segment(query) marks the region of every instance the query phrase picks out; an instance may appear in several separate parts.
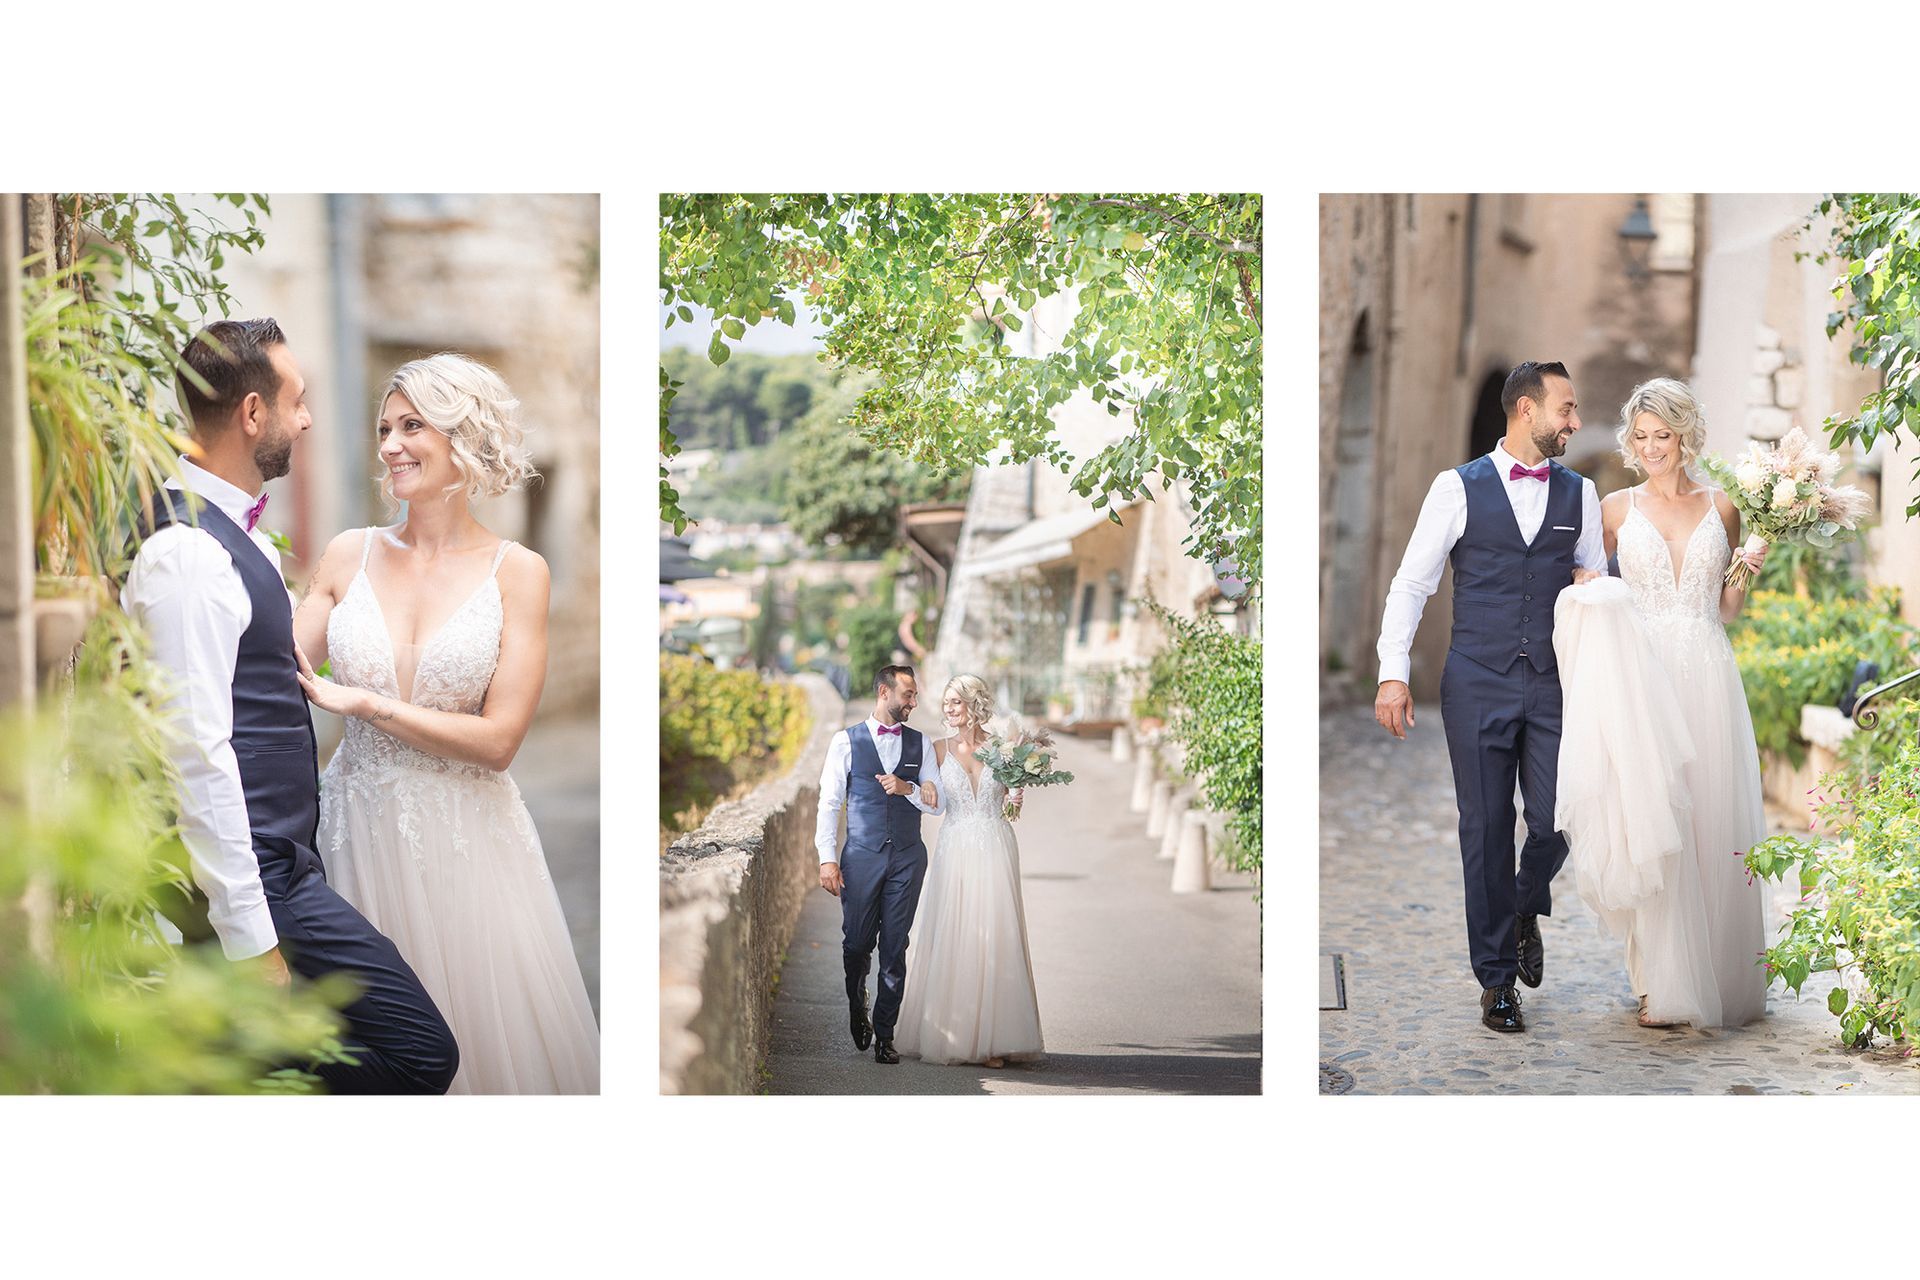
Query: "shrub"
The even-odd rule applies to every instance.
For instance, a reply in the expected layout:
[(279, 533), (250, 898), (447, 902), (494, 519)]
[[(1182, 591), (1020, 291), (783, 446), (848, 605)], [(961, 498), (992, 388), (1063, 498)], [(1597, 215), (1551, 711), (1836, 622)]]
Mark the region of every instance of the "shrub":
[(1232, 840), (1227, 851), (1235, 867), (1258, 876), (1262, 868), (1262, 647), (1260, 641), (1228, 633), (1211, 615), (1197, 622), (1175, 615), (1150, 599), (1148, 605), (1172, 636), (1166, 689), (1171, 717), (1166, 730), (1186, 751), (1186, 770), (1199, 780), (1206, 806), (1227, 815)]
[(1745, 856), (1749, 872), (1782, 881), (1795, 872), (1802, 894), (1783, 937), (1764, 953), (1768, 975), (1796, 993), (1813, 971), (1854, 971), (1867, 991), (1858, 999), (1843, 986), (1828, 997), (1844, 1041), (1864, 1049), (1876, 1032), (1910, 1043), (1920, 1031), (1920, 853), (1915, 850), (1920, 827), (1920, 746), (1903, 739), (1890, 761), (1873, 776), (1832, 773), (1822, 779), (1814, 809), (1826, 839), (1778, 835), (1760, 843)]
[(1802, 707), (1811, 704), (1835, 704), (1845, 691), (1858, 661), (1877, 662), (1883, 674), (1905, 670), (1917, 632), (1899, 618), (1897, 594), (1887, 590), (1821, 603), (1778, 592), (1754, 592), (1732, 639), (1760, 749), (1788, 757), (1796, 767), (1805, 759), (1805, 743), (1797, 736)]
[(680, 815), (706, 807), (745, 782), (772, 774), (791, 764), (812, 725), (809, 704), (803, 690), (796, 685), (764, 681), (752, 671), (722, 671), (703, 661), (679, 655), (660, 655), (660, 740), (663, 825), (680, 830)]

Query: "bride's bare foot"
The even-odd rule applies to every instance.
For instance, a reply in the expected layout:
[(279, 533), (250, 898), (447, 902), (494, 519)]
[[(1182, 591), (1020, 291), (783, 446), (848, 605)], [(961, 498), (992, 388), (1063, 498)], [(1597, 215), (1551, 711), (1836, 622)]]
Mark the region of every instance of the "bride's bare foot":
[(983, 1061), (982, 1065), (988, 1068), (998, 1069), (1005, 1065), (1004, 1059), (999, 1057), (991, 1057)]
[(1641, 1026), (1651, 1028), (1670, 1028), (1679, 1024), (1669, 1021), (1656, 1020), (1651, 1017), (1648, 1008), (1648, 997), (1643, 995), (1638, 998), (1639, 1002), (1639, 1008), (1638, 1021)]

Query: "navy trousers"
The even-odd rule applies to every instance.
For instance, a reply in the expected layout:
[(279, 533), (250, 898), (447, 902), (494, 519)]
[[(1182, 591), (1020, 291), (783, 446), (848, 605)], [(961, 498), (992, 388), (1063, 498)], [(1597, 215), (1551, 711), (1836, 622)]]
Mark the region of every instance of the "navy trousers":
[[(1453, 651), (1449, 651), (1441, 683), (1441, 709), (1455, 780), (1471, 962), (1482, 988), (1513, 984), (1517, 976), (1516, 914), (1551, 915), (1551, 882), (1567, 858), (1568, 845), (1555, 828), (1555, 796), (1561, 733), (1561, 692), (1557, 671), (1539, 672), (1523, 658), (1501, 673)], [(1516, 862), (1514, 794), (1518, 779), (1527, 833)]]
[(877, 942), (879, 953), (879, 992), (872, 1009), (872, 1020), (878, 1040), (892, 1040), (904, 992), (908, 939), (929, 859), (923, 841), (905, 845), (889, 840), (876, 850), (859, 847), (850, 842), (841, 851), (843, 930), (843, 957), (848, 997), (857, 1002), (865, 984)]
[(397, 947), (327, 884), (319, 857), (306, 847), (255, 833), (262, 880), (283, 957), (292, 971), (309, 979), (342, 972), (358, 985), (362, 993), (342, 1011), (348, 1025), (343, 1041), (358, 1060), (357, 1065), (331, 1064), (315, 1069), (333, 1094), (445, 1094), (458, 1068), (458, 1050), (450, 1028)]

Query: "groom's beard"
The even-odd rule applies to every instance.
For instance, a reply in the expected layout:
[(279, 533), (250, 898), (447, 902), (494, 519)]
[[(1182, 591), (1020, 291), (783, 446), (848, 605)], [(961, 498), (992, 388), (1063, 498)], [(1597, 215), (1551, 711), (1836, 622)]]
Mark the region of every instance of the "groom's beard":
[(1544, 458), (1558, 458), (1564, 454), (1570, 434), (1563, 436), (1559, 431), (1549, 428), (1542, 431), (1535, 431), (1532, 436), (1532, 441)]
[(254, 461), (264, 480), (272, 480), (285, 476), (290, 471), (290, 458), (293, 446), (293, 435), (289, 432), (280, 431), (276, 428), (255, 447)]

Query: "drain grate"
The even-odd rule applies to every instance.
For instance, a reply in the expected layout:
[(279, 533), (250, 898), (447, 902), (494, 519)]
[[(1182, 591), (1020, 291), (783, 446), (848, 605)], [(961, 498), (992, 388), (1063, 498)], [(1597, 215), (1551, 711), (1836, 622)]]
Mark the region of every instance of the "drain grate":
[(1348, 1093), (1354, 1088), (1356, 1082), (1352, 1074), (1330, 1063), (1322, 1062), (1319, 1065), (1319, 1094), (1324, 1095), (1336, 1095)]
[(1329, 954), (1320, 956), (1320, 970), (1319, 977), (1321, 1010), (1343, 1010), (1347, 1009), (1344, 973), (1344, 960), (1341, 954)]

